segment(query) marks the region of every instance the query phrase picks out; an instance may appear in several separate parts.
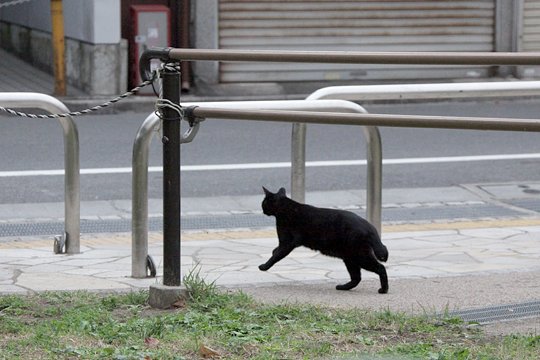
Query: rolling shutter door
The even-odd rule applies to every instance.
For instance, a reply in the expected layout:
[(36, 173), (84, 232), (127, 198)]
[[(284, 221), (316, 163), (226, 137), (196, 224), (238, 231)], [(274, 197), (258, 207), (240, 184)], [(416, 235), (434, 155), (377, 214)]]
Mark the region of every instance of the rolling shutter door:
[(521, 51), (540, 51), (540, 0), (525, 0), (523, 4), (523, 23), (521, 45)]
[[(494, 51), (494, 24), (495, 0), (465, 1), (411, 1), (407, 0), (367, 1), (271, 1), (219, 0), (219, 47), (225, 49), (337, 50), (358, 51)], [(356, 65), (222, 62), (220, 66), (220, 82), (256, 82), (342, 80), (435, 79), (488, 76), (488, 67), (470, 67), (456, 66), (434, 67), (403, 65)]]

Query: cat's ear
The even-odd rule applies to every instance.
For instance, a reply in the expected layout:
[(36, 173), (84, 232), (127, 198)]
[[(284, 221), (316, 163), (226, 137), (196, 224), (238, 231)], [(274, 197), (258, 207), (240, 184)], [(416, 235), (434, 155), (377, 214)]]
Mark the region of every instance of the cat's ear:
[(273, 194), (267, 189), (263, 186), (262, 188), (266, 196)]
[(286, 196), (286, 192), (285, 188), (281, 187), (283, 188), (280, 188), (277, 194), (281, 196)]

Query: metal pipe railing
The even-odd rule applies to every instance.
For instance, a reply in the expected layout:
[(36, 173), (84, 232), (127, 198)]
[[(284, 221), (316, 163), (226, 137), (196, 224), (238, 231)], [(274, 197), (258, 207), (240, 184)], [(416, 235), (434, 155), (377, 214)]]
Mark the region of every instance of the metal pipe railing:
[(407, 84), (373, 85), (349, 86), (332, 86), (319, 89), (308, 96), (305, 100), (332, 99), (338, 99), (356, 101), (391, 100), (441, 99), (472, 98), (501, 97), (532, 96), (538, 96), (540, 93), (540, 81), (505, 81), (503, 82), (485, 82), (451, 83)]
[[(540, 65), (540, 53), (517, 53), (447, 52), (393, 52), (301, 51), (249, 50), (237, 50), (153, 48), (145, 51), (140, 58), (139, 69), (144, 80), (151, 79), (150, 60), (158, 58), (164, 62), (194, 60), (229, 61), (295, 62), (357, 64), (367, 63), (374, 64), (450, 65)], [(350, 125), (440, 128), (461, 129), (496, 130), (529, 131), (540, 131), (540, 121), (532, 119), (519, 120), (509, 119), (462, 117), (445, 117), (369, 114), (342, 114), (332, 113), (322, 117), (320, 113), (301, 111), (286, 111), (213, 109), (206, 107), (197, 107), (190, 109), (189, 116), (202, 118), (211, 117), (246, 120), (269, 121), (279, 121), (288, 122), (290, 117), (301, 123), (326, 123)], [(301, 133), (292, 131), (294, 135), (304, 138)], [(179, 199), (173, 198), (170, 202), (179, 202)]]
[[(308, 96), (305, 100), (338, 99), (356, 101), (391, 100), (436, 99), (475, 98), (495, 97), (500, 96), (509, 97), (538, 95), (540, 91), (540, 81), (508, 81), (504, 82), (447, 83), (429, 84), (401, 84), (379, 85), (343, 86), (333, 86), (319, 89)], [(292, 149), (291, 194), (292, 198), (301, 202), (305, 201), (306, 124), (294, 122), (292, 132)], [(380, 164), (379, 168), (368, 169), (367, 174), (368, 190), (368, 204), (372, 201), (382, 201), (376, 197), (382, 192), (381, 185), (374, 177), (382, 178), (382, 160), (375, 159), (372, 163), (374, 167)], [(377, 131), (373, 136), (367, 137), (368, 141), (375, 138), (380, 137), (377, 129), (370, 130), (372, 127), (364, 127), (365, 131)], [(369, 195), (376, 198), (370, 200)], [(376, 213), (370, 216), (376, 217)]]
[[(335, 100), (329, 104), (329, 100), (321, 100), (311, 101), (302, 100), (298, 101), (219, 103), (200, 105), (192, 110), (194, 116), (204, 118), (220, 118), (240, 120), (290, 122), (297, 121), (304, 123), (376, 126), (414, 127), (482, 130), (519, 131), (531, 131), (540, 132), (540, 120), (533, 119), (491, 118), (440, 116), (399, 115), (373, 114), (362, 113), (348, 114), (331, 112), (325, 113), (310, 111), (301, 111), (300, 108), (307, 108), (308, 104), (320, 111), (324, 106), (328, 106), (327, 111), (333, 107), (342, 109), (346, 101)], [(147, 238), (148, 234), (147, 197), (148, 182), (147, 178), (148, 156), (148, 149), (152, 130), (159, 121), (158, 115), (152, 114), (145, 120), (139, 131), (134, 145), (133, 172), (133, 268), (132, 273), (134, 277), (146, 277)], [(288, 103), (290, 108), (295, 107), (295, 111), (276, 110), (278, 102), (283, 108), (283, 104)], [(252, 106), (252, 110), (237, 110), (241, 103), (246, 107)], [(272, 110), (262, 110), (264, 102), (268, 108), (273, 103)], [(198, 104), (183, 104), (188, 107)]]
[(146, 264), (148, 253), (148, 167), (149, 149), (154, 131), (160, 120), (156, 114), (152, 113), (143, 122), (137, 132), (133, 147), (132, 162), (132, 277), (137, 278), (143, 278), (147, 277), (147, 269)]
[[(65, 251), (69, 254), (76, 254), (80, 252), (80, 174), (79, 151), (79, 144), (78, 131), (75, 122), (71, 116), (61, 117), (57, 119), (63, 130), (65, 176), (64, 185), (65, 189), (64, 193), (65, 201), (65, 234), (62, 236), (65, 243)], [(51, 96), (38, 93), (14, 92), (10, 93), (0, 93), (0, 104), (5, 107), (16, 108), (39, 108), (47, 111), (51, 113), (68, 113), (69, 111), (65, 105), (57, 99)]]
[[(160, 118), (153, 112), (144, 121), (138, 131), (133, 146), (132, 171), (132, 277), (141, 278), (148, 276), (146, 268), (148, 251), (148, 153), (155, 127), (159, 124)], [(316, 101), (296, 100), (288, 101), (256, 101), (193, 103), (184, 103), (183, 106), (203, 106), (207, 108), (227, 108), (234, 109), (238, 108), (251, 109), (289, 109), (293, 113), (300, 110), (308, 110), (320, 112), (339, 112), (363, 113), (367, 112), (359, 105), (348, 101), (338, 100), (320, 100)], [(375, 180), (371, 182), (373, 189), (368, 186), (367, 193), (368, 200), (367, 205), (368, 219), (380, 230), (380, 216), (381, 212), (380, 193), (380, 179), (375, 176)], [(382, 161), (380, 139), (377, 132), (373, 139), (374, 131), (366, 131), (368, 170), (368, 178), (374, 177), (371, 173), (373, 168), (380, 168)], [(375, 192), (379, 191), (379, 202), (370, 199), (370, 192)]]
[(517, 131), (540, 132), (540, 120), (534, 119), (527, 119), (479, 117), (434, 116), (373, 114), (353, 114), (331, 113), (322, 114), (317, 112), (308, 111), (258, 110), (234, 110), (222, 108), (198, 107), (193, 110), (194, 116), (202, 118), (219, 118), (237, 120), (288, 122), (291, 118), (304, 123), (346, 125), (381, 126), (400, 127), (431, 128), (478, 130)]
[(534, 52), (521, 53), (505, 52), (375, 52), (337, 51), (294, 51), (272, 50), (241, 50), (219, 49), (198, 49), (175, 48), (167, 50), (168, 59), (182, 60), (231, 61), (291, 62), (304, 63), (326, 63), (359, 64), (363, 63), (378, 64), (401, 64), (438, 65), (540, 65), (540, 52)]

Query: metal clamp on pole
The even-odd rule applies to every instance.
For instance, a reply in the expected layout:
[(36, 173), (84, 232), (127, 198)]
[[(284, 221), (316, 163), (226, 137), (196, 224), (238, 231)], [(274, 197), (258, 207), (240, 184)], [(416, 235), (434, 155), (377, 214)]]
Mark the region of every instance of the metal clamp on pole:
[(189, 123), (189, 129), (182, 135), (181, 140), (181, 144), (190, 143), (194, 139), (198, 132), (200, 126), (200, 122), (204, 121), (206, 118), (196, 116), (192, 113), (197, 106), (190, 106), (188, 107), (182, 108), (183, 118), (185, 120)]

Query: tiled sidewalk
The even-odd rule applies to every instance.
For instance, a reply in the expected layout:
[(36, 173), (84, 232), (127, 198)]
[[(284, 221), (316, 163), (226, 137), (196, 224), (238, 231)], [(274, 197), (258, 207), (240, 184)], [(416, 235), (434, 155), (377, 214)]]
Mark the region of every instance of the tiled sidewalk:
[[(463, 276), (540, 270), (540, 225), (526, 226), (514, 221), (514, 226), (470, 228), (466, 226), (443, 224), (437, 230), (430, 226), (416, 226), (416, 231), (384, 232), (383, 240), (391, 252), (387, 266), (390, 280), (399, 279)], [(84, 234), (81, 240), (81, 253), (74, 255), (53, 255), (51, 239), (0, 243), (0, 293), (21, 293), (50, 290), (125, 290), (143, 288), (160, 281), (160, 278), (136, 279), (131, 278), (131, 239), (129, 234)], [(183, 234), (181, 261), (183, 275), (198, 265), (202, 276), (222, 286), (233, 287), (250, 285), (257, 286), (286, 283), (326, 282), (333, 284), (348, 279), (348, 275), (341, 260), (324, 256), (307, 249), (299, 248), (267, 272), (258, 271), (257, 266), (267, 260), (277, 243), (274, 231), (249, 231)], [(161, 234), (153, 233), (150, 237), (149, 252), (158, 266), (158, 275), (162, 273)], [(364, 279), (376, 279), (376, 275), (363, 271)]]

